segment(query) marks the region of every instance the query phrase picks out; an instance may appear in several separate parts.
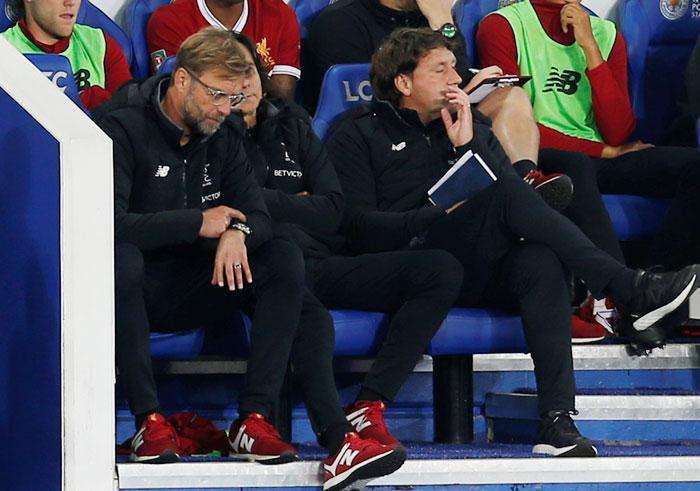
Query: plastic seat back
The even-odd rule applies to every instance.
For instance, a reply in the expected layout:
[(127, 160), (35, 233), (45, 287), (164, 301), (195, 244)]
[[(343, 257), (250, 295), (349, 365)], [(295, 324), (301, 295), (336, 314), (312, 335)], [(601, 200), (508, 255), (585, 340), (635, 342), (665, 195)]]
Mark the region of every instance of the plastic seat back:
[(133, 64), (134, 70), (134, 76), (137, 78), (145, 78), (149, 76), (151, 64), (147, 41), (147, 24), (152, 14), (159, 8), (169, 3), (169, 0), (132, 0), (126, 8), (124, 20), (126, 31), (131, 39), (133, 44), (135, 64)]
[(654, 143), (659, 143), (673, 120), (680, 111), (676, 101), (683, 88), (685, 69), (700, 31), (700, 18), (696, 18), (692, 9), (694, 3), (680, 0), (622, 0), (618, 7), (618, 24), (627, 46), (629, 66), (629, 88), (631, 101), (637, 120), (635, 138)]
[(88, 112), (83, 105), (79, 96), (77, 84), (75, 80), (70, 62), (65, 56), (56, 54), (25, 54), (25, 57), (34, 65), (55, 85), (60, 89), (79, 107), (87, 113)]
[(325, 140), (329, 129), (338, 116), (353, 106), (372, 101), (372, 90), (369, 80), (369, 64), (341, 64), (332, 66), (325, 75), (321, 87), (319, 101), (312, 123), (312, 127), (321, 141)]

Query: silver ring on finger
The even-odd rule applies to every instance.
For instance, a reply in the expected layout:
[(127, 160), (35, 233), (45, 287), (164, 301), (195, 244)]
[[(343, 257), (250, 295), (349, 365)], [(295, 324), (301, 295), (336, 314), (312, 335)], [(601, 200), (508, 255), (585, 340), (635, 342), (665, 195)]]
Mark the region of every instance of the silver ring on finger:
[(235, 264), (233, 265), (234, 269), (241, 269), (242, 265), (240, 264)]

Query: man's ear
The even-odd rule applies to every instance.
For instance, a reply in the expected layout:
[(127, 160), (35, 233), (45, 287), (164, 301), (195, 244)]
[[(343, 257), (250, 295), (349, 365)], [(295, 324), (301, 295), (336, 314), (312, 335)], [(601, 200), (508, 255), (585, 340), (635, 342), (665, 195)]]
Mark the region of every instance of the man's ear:
[(172, 73), (172, 82), (175, 87), (179, 90), (184, 89), (189, 81), (190, 77), (187, 71), (184, 68), (180, 67)]
[(410, 96), (412, 91), (412, 80), (408, 75), (404, 74), (398, 74), (394, 79), (394, 83), (395, 87), (401, 95), (406, 96)]

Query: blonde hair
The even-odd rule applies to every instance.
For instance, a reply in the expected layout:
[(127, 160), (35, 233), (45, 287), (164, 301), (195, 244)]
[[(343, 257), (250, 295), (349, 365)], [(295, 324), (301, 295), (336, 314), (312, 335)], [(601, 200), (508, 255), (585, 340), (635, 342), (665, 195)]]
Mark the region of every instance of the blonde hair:
[(233, 76), (243, 76), (255, 68), (245, 59), (245, 49), (231, 32), (211, 27), (207, 27), (188, 37), (182, 44), (177, 53), (174, 71), (180, 68), (184, 68), (198, 75), (210, 69), (221, 70)]

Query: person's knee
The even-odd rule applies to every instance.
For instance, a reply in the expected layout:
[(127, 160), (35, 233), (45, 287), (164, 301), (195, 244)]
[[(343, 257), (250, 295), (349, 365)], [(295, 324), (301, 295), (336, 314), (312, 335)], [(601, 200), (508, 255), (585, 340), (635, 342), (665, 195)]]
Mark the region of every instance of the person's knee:
[(521, 87), (510, 87), (500, 89), (493, 94), (494, 100), (493, 105), (489, 104), (484, 108), (488, 116), (495, 120), (499, 120), (505, 122), (521, 123), (524, 121), (534, 121), (534, 114), (528, 94)]
[(422, 291), (429, 289), (438, 292), (442, 296), (452, 296), (456, 297), (460, 291), (463, 279), (463, 266), (453, 255), (446, 251), (442, 250), (425, 250), (416, 255), (415, 259), (412, 264), (415, 271), (410, 276), (418, 280), (416, 286)]
[(122, 243), (115, 246), (115, 288), (117, 292), (124, 292), (135, 291), (142, 286), (144, 273), (144, 261), (142, 252), (137, 246), (127, 243)]
[(530, 244), (522, 247), (515, 255), (513, 269), (513, 274), (518, 277), (527, 284), (527, 288), (536, 288), (540, 287), (549, 288), (562, 288), (565, 284), (565, 272), (562, 264), (558, 257), (551, 248), (543, 245), (534, 244)]
[[(303, 255), (299, 247), (289, 241), (282, 239), (271, 239), (255, 253), (265, 257), (258, 257), (259, 263), (264, 264), (264, 269), (268, 272), (267, 277), (268, 281), (289, 288), (301, 289), (305, 281), (305, 272)], [(255, 279), (255, 271), (253, 273)]]

